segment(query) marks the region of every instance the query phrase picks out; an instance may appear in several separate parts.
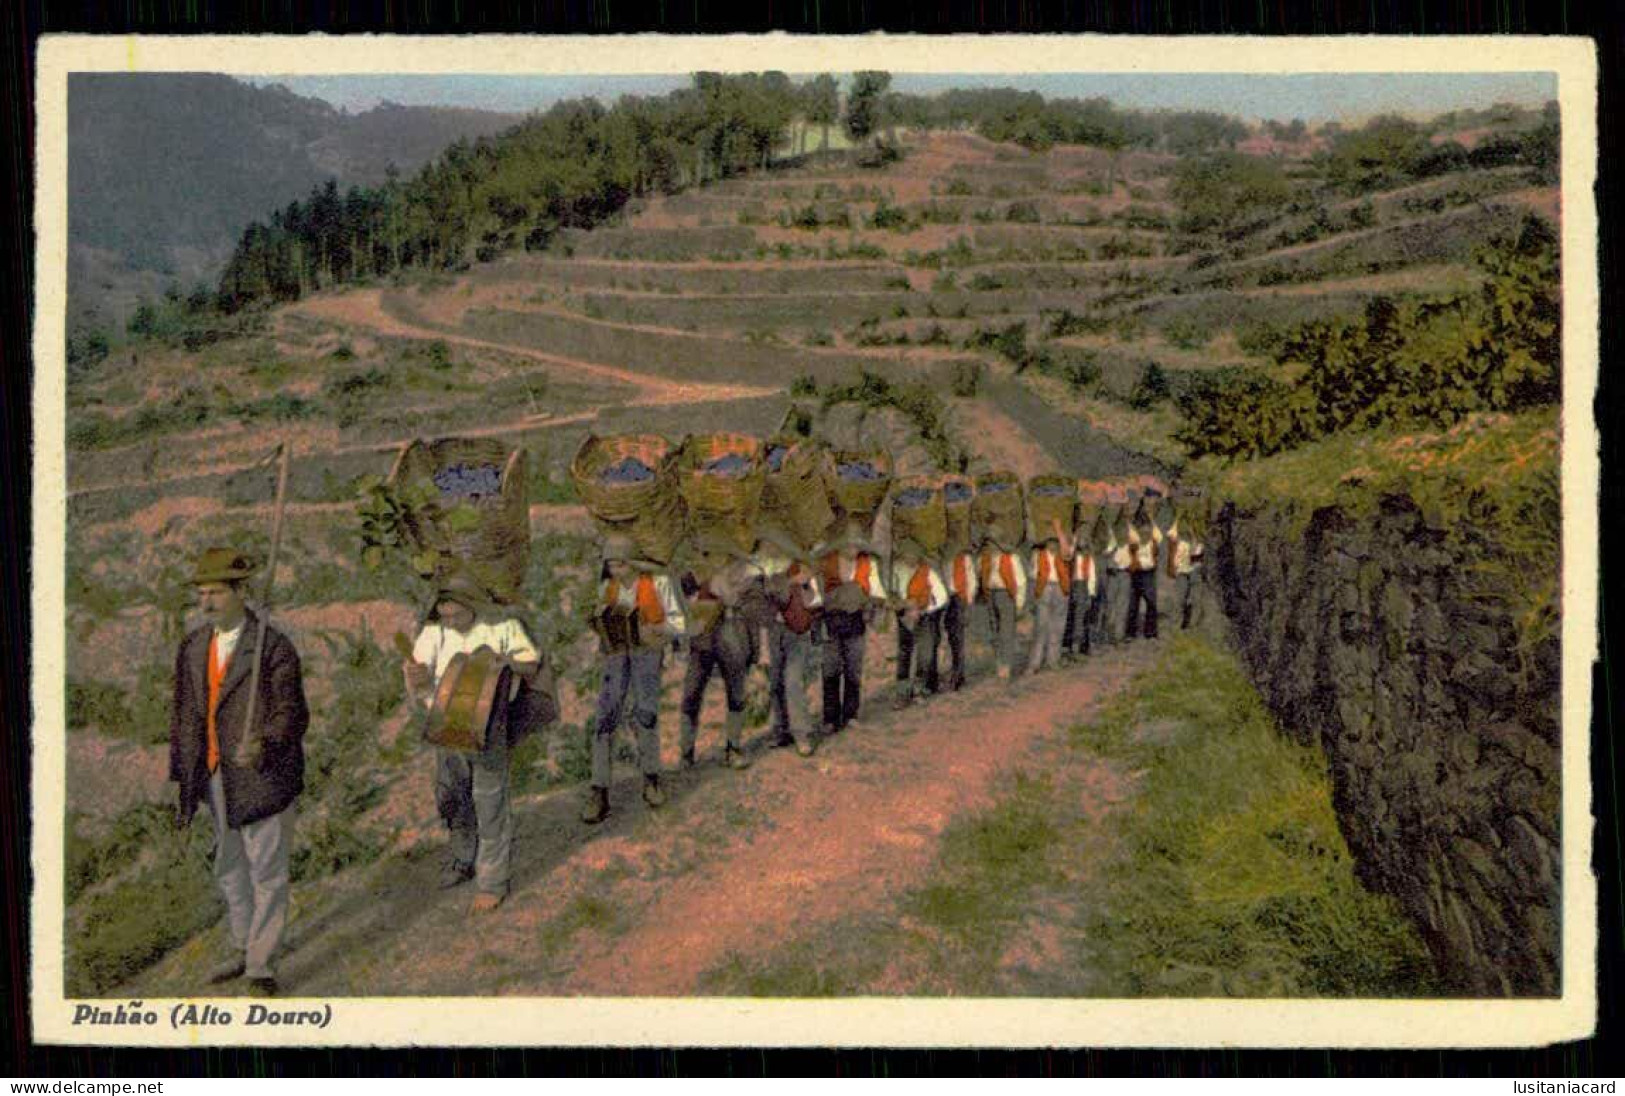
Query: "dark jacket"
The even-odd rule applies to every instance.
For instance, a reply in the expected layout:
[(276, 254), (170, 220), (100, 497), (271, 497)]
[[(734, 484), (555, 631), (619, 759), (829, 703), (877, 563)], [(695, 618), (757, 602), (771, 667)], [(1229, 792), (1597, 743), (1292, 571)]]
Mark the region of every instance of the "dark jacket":
[[(303, 738), (310, 720), (298, 655), (289, 639), (273, 628), (266, 628), (255, 723), (265, 748), (258, 768), (243, 768), (232, 763), (248, 716), (249, 686), (259, 634), (259, 618), (249, 613), (220, 690), (217, 724), (228, 825), (236, 828), (284, 811), (303, 790), (304, 765)], [(179, 821), (185, 825), (208, 795), (206, 708), (208, 703), (207, 662), (213, 627), (206, 625), (186, 635), (177, 654), (170, 734), (171, 752), (170, 779), (179, 784)]]

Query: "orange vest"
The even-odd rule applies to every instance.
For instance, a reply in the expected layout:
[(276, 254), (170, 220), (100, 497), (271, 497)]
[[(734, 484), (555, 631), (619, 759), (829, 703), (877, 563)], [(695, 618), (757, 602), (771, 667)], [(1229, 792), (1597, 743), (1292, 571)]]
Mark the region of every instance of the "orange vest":
[(1091, 554), (1080, 553), (1075, 557), (1074, 564), (1075, 571), (1074, 579), (1086, 582), (1094, 576), (1095, 570), (1095, 563), (1094, 558)]
[(968, 602), (970, 598), (968, 593), (969, 581), (968, 560), (966, 554), (959, 554), (955, 559), (953, 573), (953, 580), (955, 592), (962, 602)]
[[(1000, 553), (999, 565), (1001, 578), (1007, 593), (1013, 598), (1017, 598), (1019, 589), (1014, 570), (1014, 561), (1009, 553)], [(991, 573), (993, 553), (987, 552), (981, 556), (979, 577), (983, 589), (987, 590)]]
[(1034, 591), (1035, 598), (1042, 595), (1052, 572), (1058, 577), (1063, 594), (1070, 594), (1072, 577), (1069, 570), (1057, 567), (1054, 557), (1048, 550), (1040, 550), (1039, 555)]
[[(653, 578), (647, 574), (639, 574), (635, 589), (635, 605), (642, 623), (650, 625), (658, 625), (663, 623), (665, 619), (664, 611), (655, 588)], [(612, 608), (619, 602), (620, 590), (617, 580), (611, 578), (606, 585), (605, 600), (605, 608)]]
[(931, 600), (930, 572), (928, 564), (923, 562), (917, 566), (907, 585), (907, 598), (921, 610), (928, 608)]
[[(831, 591), (842, 584), (843, 580), (840, 575), (839, 553), (832, 552), (824, 557), (823, 565), (826, 587), (826, 592)], [(860, 553), (857, 557), (852, 581), (867, 593), (869, 586), (869, 579), (871, 571), (871, 560), (867, 553)]]
[(230, 660), (224, 665), (218, 663), (218, 636), (212, 634), (207, 655), (207, 685), (208, 693), (206, 713), (207, 770), (212, 773), (218, 769), (220, 758), (220, 748), (217, 729), (217, 711), (222, 683)]

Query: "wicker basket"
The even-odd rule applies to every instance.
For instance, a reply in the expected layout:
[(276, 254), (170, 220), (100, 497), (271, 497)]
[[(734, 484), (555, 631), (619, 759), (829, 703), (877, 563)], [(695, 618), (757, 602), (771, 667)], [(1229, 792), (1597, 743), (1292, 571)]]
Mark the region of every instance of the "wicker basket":
[(972, 502), (972, 521), (973, 535), (978, 542), (990, 541), (1004, 551), (1013, 552), (1021, 548), (1025, 532), (1025, 512), (1021, 480), (1013, 473), (1001, 470), (978, 476), (976, 480), (976, 493)]
[[(891, 455), (884, 449), (867, 451), (849, 450), (836, 450), (831, 453), (834, 470), (831, 480), (831, 490), (836, 507), (846, 518), (859, 520), (866, 526), (871, 525), (885, 498), (893, 479), (894, 464)], [(843, 465), (868, 465), (877, 473), (874, 479), (843, 478), (839, 471)]]
[(1028, 483), (1026, 496), (1030, 539), (1037, 544), (1054, 535), (1057, 528), (1069, 535), (1073, 527), (1078, 500), (1077, 481), (1073, 477), (1055, 474), (1033, 476)]
[[(529, 560), (530, 534), (526, 480), (527, 452), (490, 438), (447, 438), (430, 441), (414, 440), (401, 448), (388, 479), (395, 486), (410, 482), (429, 482), (437, 489), (442, 512), (448, 516), (430, 528), (408, 528), (420, 547), (438, 547), (441, 561), (434, 578), (439, 581), (460, 568), (483, 587), (496, 602), (509, 604), (521, 601)], [(450, 515), (471, 509), (478, 519), (465, 527)]]
[[(621, 534), (630, 538), (641, 558), (657, 563), (668, 563), (684, 533), (684, 510), (675, 472), (676, 451), (668, 440), (657, 435), (626, 435), (602, 437), (590, 434), (583, 442), (571, 465), (571, 475), (577, 492), (603, 534)], [(626, 483), (605, 482), (601, 477), (605, 470), (629, 457), (638, 459), (655, 473), (649, 480)]]
[(926, 554), (935, 555), (941, 551), (947, 539), (947, 516), (940, 484), (934, 477), (915, 476), (898, 479), (892, 498), (891, 521), (891, 537), (894, 546), (910, 541)]
[[(724, 539), (746, 553), (755, 547), (757, 520), (761, 506), (766, 470), (762, 460), (763, 446), (759, 439), (749, 435), (729, 433), (689, 435), (678, 452), (675, 461), (678, 486), (687, 511), (689, 527)], [(745, 464), (742, 474), (732, 475), (710, 470), (711, 463), (729, 457), (738, 457)]]
[(803, 549), (809, 549), (819, 541), (834, 521), (835, 514), (830, 497), (830, 484), (834, 477), (833, 463), (828, 449), (821, 442), (798, 436), (780, 436), (769, 440), (763, 447), (764, 479), (760, 510), (763, 522), (779, 528)]

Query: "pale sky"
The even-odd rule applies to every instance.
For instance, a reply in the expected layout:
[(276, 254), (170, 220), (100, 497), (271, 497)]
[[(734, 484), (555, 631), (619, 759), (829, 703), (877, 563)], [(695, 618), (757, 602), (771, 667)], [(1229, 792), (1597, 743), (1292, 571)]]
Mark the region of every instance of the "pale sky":
[[(1248, 119), (1359, 120), (1379, 113), (1394, 112), (1423, 116), (1505, 102), (1537, 107), (1557, 95), (1556, 75), (1546, 72), (1476, 74), (1375, 73), (1282, 75), (1249, 73), (1245, 74), (896, 74), (894, 88), (924, 95), (954, 87), (1010, 87), (1038, 91), (1048, 97), (1107, 97), (1122, 107), (1214, 110)], [(608, 103), (623, 94), (660, 95), (690, 82), (686, 76), (661, 75), (532, 76), (464, 74), (430, 75), (364, 75), (247, 77), (254, 84), (282, 83), (298, 94), (322, 99), (351, 111), (367, 109), (387, 99), (405, 105), (449, 105), (518, 113), (541, 109), (562, 98), (591, 96)], [(811, 74), (790, 74), (799, 81)]]

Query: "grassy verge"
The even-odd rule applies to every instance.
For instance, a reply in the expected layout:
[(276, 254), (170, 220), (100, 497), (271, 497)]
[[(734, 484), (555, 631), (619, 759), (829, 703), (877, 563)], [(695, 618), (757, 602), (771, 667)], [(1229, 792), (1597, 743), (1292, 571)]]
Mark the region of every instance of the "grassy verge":
[(1432, 982), (1430, 963), (1417, 936), (1390, 903), (1361, 888), (1332, 810), (1330, 788), (1319, 752), (1294, 745), (1279, 732), (1235, 660), (1203, 639), (1180, 637), (1170, 642), (1159, 665), (1093, 723), (1073, 731), (1073, 748), (1121, 760), (1143, 772), (1135, 804), (1112, 823), (1116, 852), (1094, 889), (1094, 907), (1086, 925), (1087, 953), (1107, 994), (1206, 996), (1392, 996), (1425, 993)]
[[(798, 997), (858, 994), (1121, 996), (1399, 996), (1426, 993), (1434, 980), (1428, 954), (1392, 905), (1361, 888), (1332, 811), (1329, 785), (1317, 753), (1293, 745), (1276, 728), (1234, 659), (1205, 639), (1183, 636), (1166, 641), (1161, 659), (1092, 722), (1078, 727), (1041, 762), (1045, 775), (1014, 773), (1003, 781), (991, 807), (955, 821), (943, 835), (936, 863), (924, 883), (902, 895), (894, 908), (863, 914), (794, 940), (769, 955), (731, 954), (705, 975), (701, 985), (709, 993)], [(1131, 782), (1135, 792), (1113, 810), (1099, 812), (1101, 788)]]

